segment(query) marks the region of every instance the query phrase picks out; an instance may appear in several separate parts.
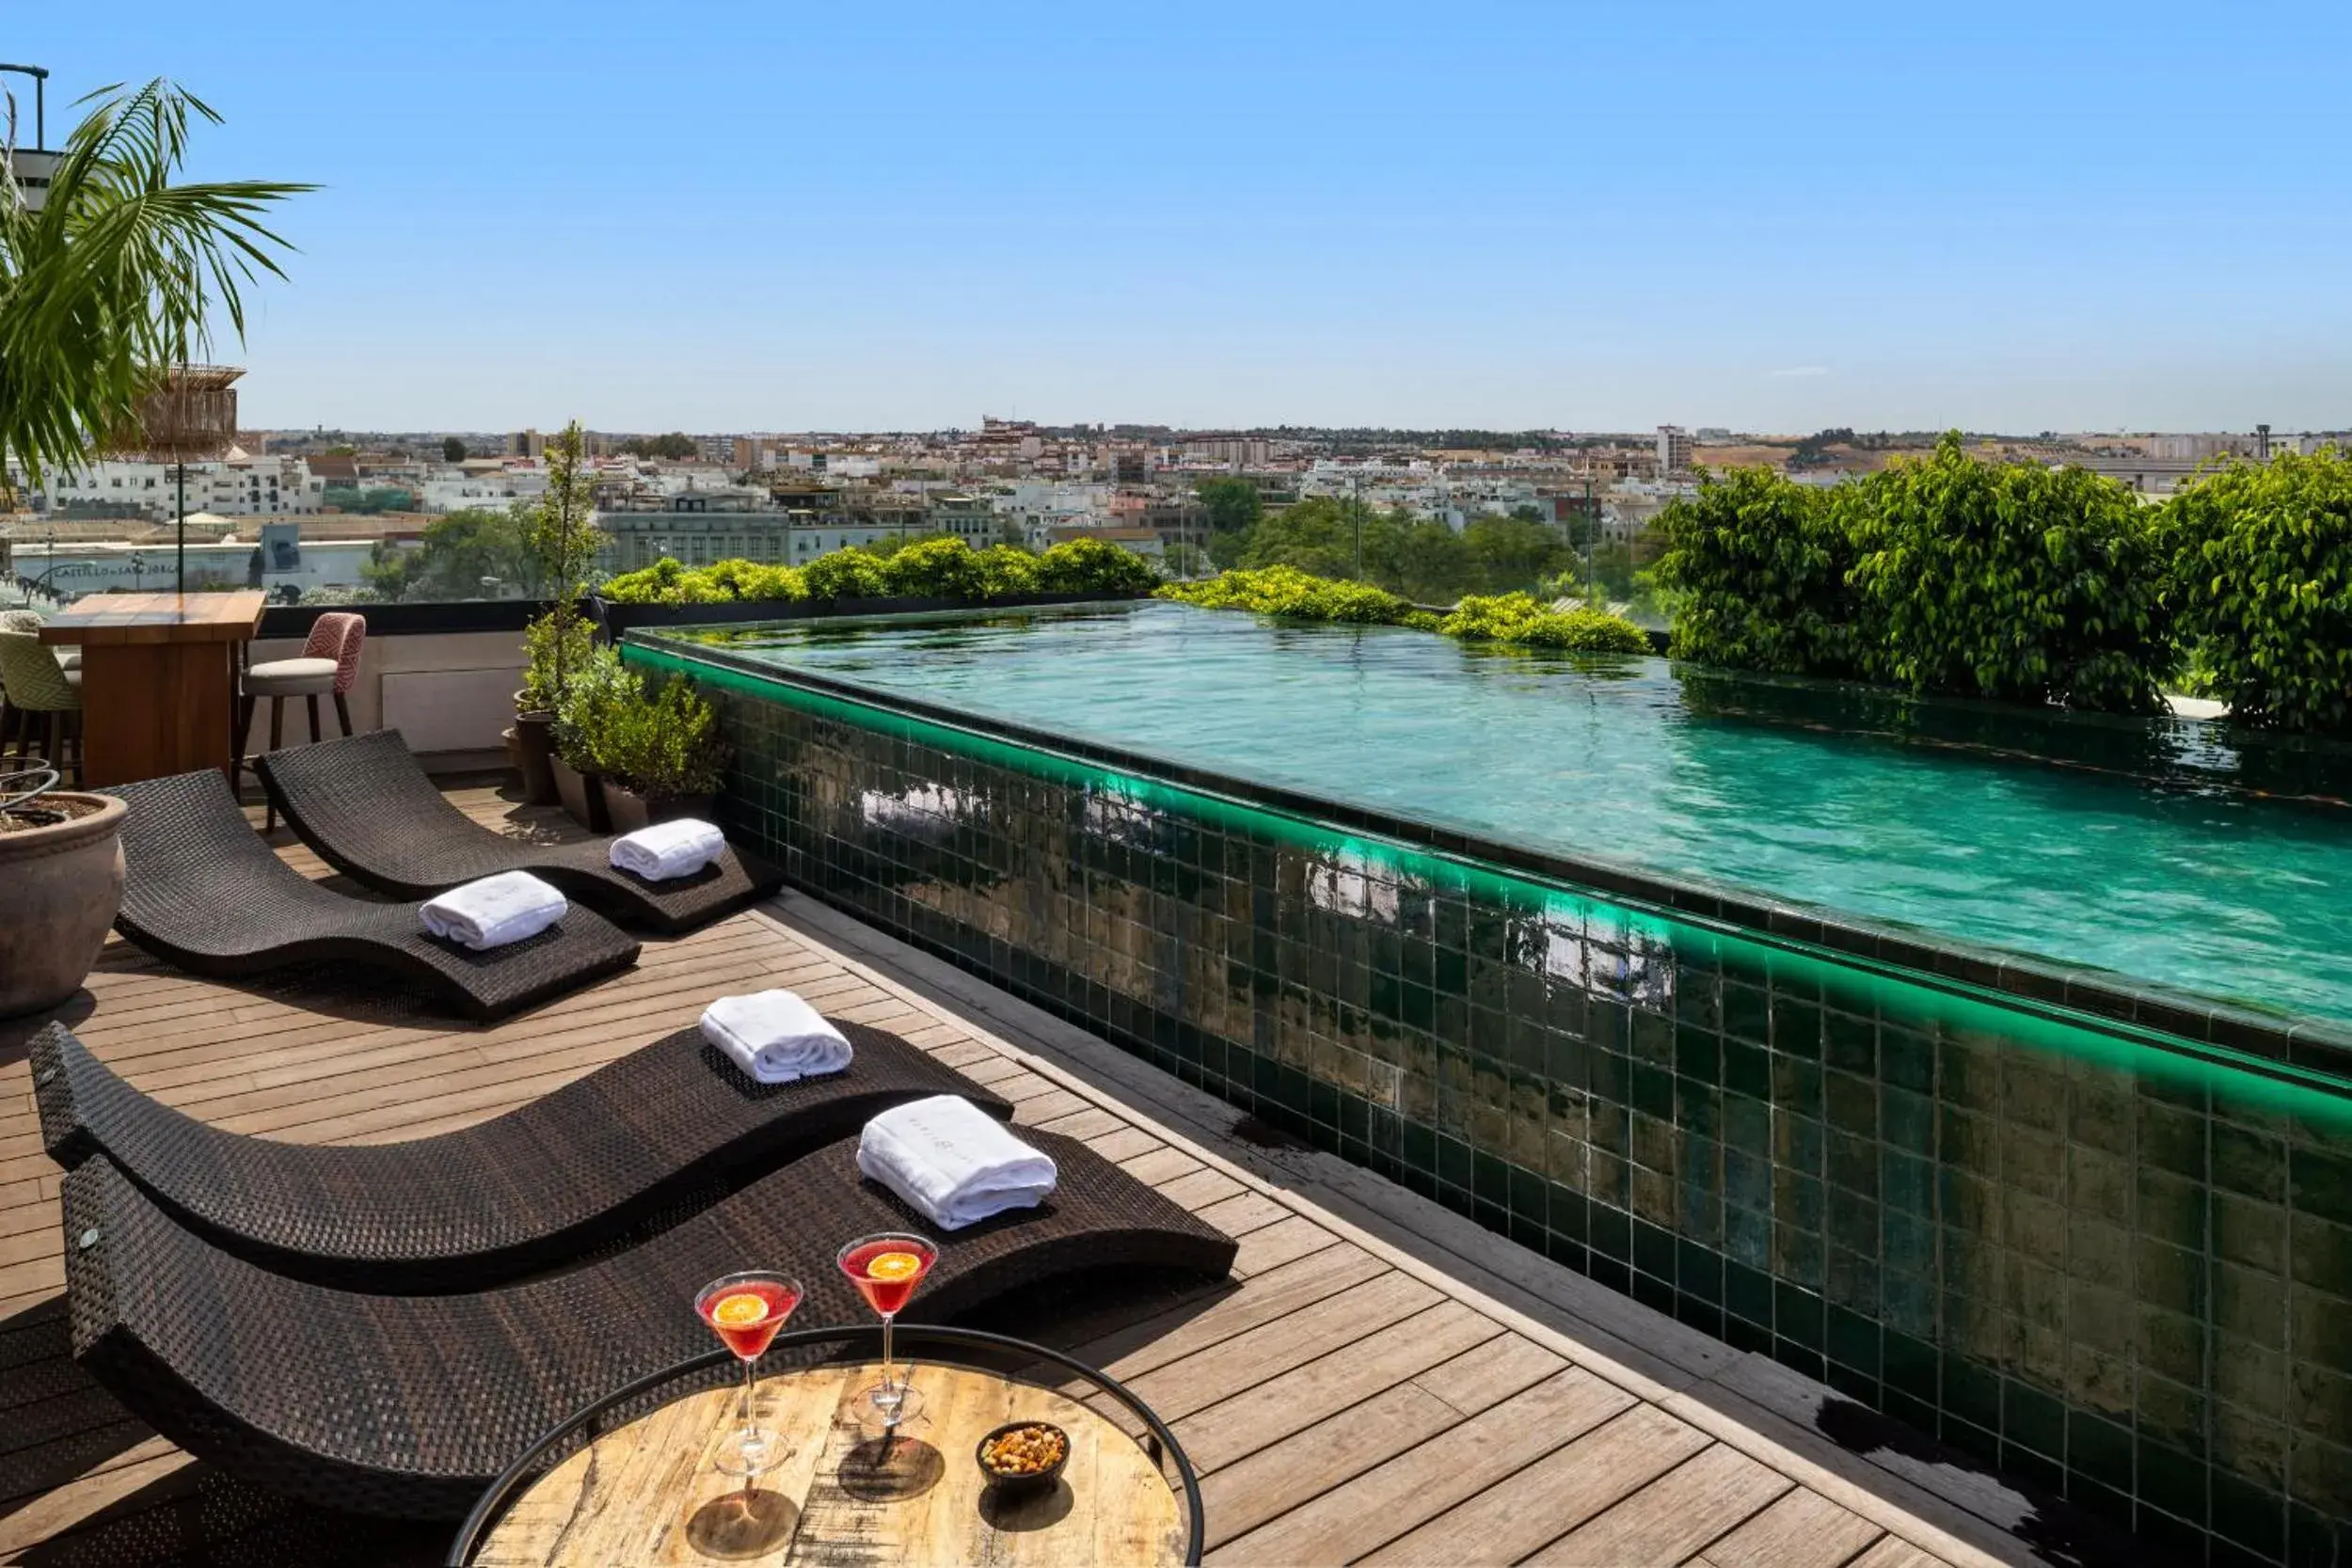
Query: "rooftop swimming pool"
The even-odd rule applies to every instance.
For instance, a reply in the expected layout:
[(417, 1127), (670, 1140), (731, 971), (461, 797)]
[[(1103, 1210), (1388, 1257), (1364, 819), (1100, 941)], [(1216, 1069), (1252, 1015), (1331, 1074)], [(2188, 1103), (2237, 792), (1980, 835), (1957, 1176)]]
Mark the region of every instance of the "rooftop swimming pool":
[(2193, 734), (2170, 777), (2040, 760), (2022, 748), (1908, 744), (1836, 721), (1809, 721), (1787, 688), (1750, 683), (1773, 700), (1745, 712), (1725, 707), (1720, 675), (1693, 683), (1661, 658), (1590, 660), (1480, 649), (1409, 629), (1295, 625), (1156, 601), (1114, 609), (788, 624), (678, 634), (764, 664), (1504, 841), (1534, 850), (1816, 908), (1824, 913), (1952, 938), (2283, 1016), (2352, 1021), (2352, 809), (2316, 800), (2283, 800), (2232, 784), (2227, 747)]

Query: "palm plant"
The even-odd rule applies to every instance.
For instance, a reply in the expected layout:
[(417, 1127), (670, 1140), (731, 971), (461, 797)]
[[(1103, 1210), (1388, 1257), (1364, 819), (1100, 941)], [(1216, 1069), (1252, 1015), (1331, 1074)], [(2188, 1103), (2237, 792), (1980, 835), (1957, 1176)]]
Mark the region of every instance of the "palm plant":
[(13, 458), (36, 485), (46, 468), (74, 467), (94, 447), (136, 426), (142, 401), (173, 367), (206, 352), (215, 311), (241, 341), (245, 330), (243, 286), (282, 272), (273, 254), (292, 247), (261, 221), (269, 205), (312, 186), (271, 182), (177, 182), (195, 120), (219, 124), (221, 117), (197, 98), (161, 78), (135, 88), (105, 87), (82, 100), (93, 104), (57, 158), (43, 204), (36, 211), (24, 199), (13, 177), (13, 149), (0, 150), (0, 458)]

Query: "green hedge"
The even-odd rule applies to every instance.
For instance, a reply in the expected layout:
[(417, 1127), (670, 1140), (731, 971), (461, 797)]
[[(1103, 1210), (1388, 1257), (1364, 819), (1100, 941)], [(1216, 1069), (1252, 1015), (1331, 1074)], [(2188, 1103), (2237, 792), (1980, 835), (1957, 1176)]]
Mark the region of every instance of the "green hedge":
[(1235, 570), (1200, 582), (1165, 585), (1158, 595), (1200, 606), (1344, 624), (1392, 624), (1465, 639), (1575, 652), (1645, 653), (1650, 649), (1645, 634), (1624, 619), (1586, 608), (1558, 612), (1525, 594), (1463, 598), (1450, 615), (1417, 610), (1401, 597), (1367, 583), (1319, 578), (1290, 566)]
[(1855, 597), (1847, 580), (1856, 553), (1840, 521), (1832, 515), (1828, 493), (1764, 468), (1743, 468), (1703, 478), (1696, 498), (1669, 504), (1659, 519), (1668, 547), (1655, 569), (1660, 585), (1681, 597), (1673, 626), (1673, 656), (1701, 663), (1788, 673), (1843, 674), (1852, 673)]
[(2188, 484), (2165, 509), (2164, 532), (2173, 565), (2170, 596), (2182, 640), (2234, 718), (2251, 724), (2303, 731), (2352, 731), (2352, 452), (2331, 448), (2314, 455), (2282, 454), (2263, 465), (2236, 461)]
[(1277, 566), (1255, 569), (1235, 569), (1200, 582), (1168, 584), (1158, 590), (1160, 596), (1210, 608), (1242, 610), (1259, 613), (1349, 624), (1391, 624), (1411, 609), (1407, 601), (1370, 584), (1320, 578), (1291, 566)]
[(2122, 483), (2081, 468), (1988, 463), (1967, 455), (1952, 434), (1926, 460), (1898, 460), (1882, 472), (1833, 491), (1833, 507), (1854, 544), (1858, 559), (1849, 576), (1858, 602), (1857, 655), (1865, 676), (1911, 690), (2125, 712), (2152, 712), (2161, 705), (2160, 685), (2176, 662), (2163, 602), (2166, 573), (2152, 512)]
[(800, 568), (733, 560), (690, 570), (672, 559), (608, 579), (597, 592), (610, 602), (636, 604), (678, 604), (908, 596), (980, 601), (1033, 593), (1129, 593), (1148, 591), (1159, 581), (1149, 562), (1099, 539), (1065, 542), (1039, 554), (1011, 545), (974, 551), (960, 538), (937, 538), (906, 545), (885, 556), (855, 547), (833, 551)]
[(1495, 596), (1465, 596), (1435, 628), (1443, 634), (1466, 641), (1492, 641), (1505, 643), (1575, 652), (1645, 654), (1650, 651), (1647, 635), (1625, 619), (1588, 607), (1558, 611), (1524, 593)]
[(2178, 660), (2165, 603), (2168, 571), (2155, 517), (2126, 486), (2081, 469), (1985, 462), (1967, 454), (1953, 433), (1927, 459), (1897, 460), (1884, 471), (1823, 491), (1760, 469), (1703, 478), (1697, 497), (1671, 504), (1661, 519), (1669, 542), (1659, 579), (1682, 596), (1673, 633), (1676, 657), (1734, 668), (1869, 679), (1910, 690), (2122, 711), (2152, 711)]

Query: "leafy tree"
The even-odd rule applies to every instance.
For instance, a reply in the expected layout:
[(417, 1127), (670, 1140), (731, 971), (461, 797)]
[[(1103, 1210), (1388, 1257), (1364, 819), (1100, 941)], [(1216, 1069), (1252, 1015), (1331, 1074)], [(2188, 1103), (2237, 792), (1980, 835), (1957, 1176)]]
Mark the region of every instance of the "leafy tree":
[(2264, 465), (2236, 460), (2187, 485), (2167, 505), (2161, 524), (2172, 566), (2169, 600), (2177, 612), (2181, 633), (2234, 721), (2292, 730), (2332, 732), (2352, 731), (2352, 451), (2330, 447), (2316, 454), (2282, 453)]
[(541, 621), (548, 624), (541, 641), (551, 661), (547, 671), (532, 670), (531, 686), (552, 693), (559, 708), (570, 675), (576, 641), (573, 627), (585, 624), (580, 606), (602, 535), (594, 513), (594, 477), (586, 463), (584, 432), (576, 419), (547, 448), (548, 484), (545, 491), (519, 509), (523, 542), (536, 562), (539, 589), (552, 603)]
[(1881, 473), (1831, 493), (1858, 554), (1849, 578), (1856, 594), (1861, 667), (1868, 677), (1919, 691), (2122, 711), (2154, 711), (2173, 660), (2163, 597), (2164, 575), (2150, 515), (2128, 487), (2082, 468), (1984, 462), (1967, 454), (1955, 430), (1926, 459), (1898, 460)]
[(1248, 532), (1234, 564), (1250, 571), (1283, 565), (1323, 578), (1345, 578), (1355, 576), (1357, 529), (1361, 519), (1349, 503), (1331, 497), (1311, 498), (1265, 516)]
[(695, 456), (699, 451), (699, 445), (681, 432), (673, 432), (662, 436), (632, 437), (621, 444), (620, 451), (644, 458), (680, 461)]
[(441, 446), (443, 462), (453, 465), (464, 462), (469, 457), (469, 449), (463, 440), (453, 436), (444, 437)]
[(1697, 496), (1671, 502), (1659, 518), (1667, 547), (1656, 569), (1661, 587), (1680, 598), (1674, 626), (1674, 657), (1715, 665), (1788, 673), (1848, 674), (1853, 672), (1855, 600), (1846, 578), (1856, 553), (1840, 518), (1832, 515), (1827, 492), (1794, 482), (1768, 468), (1751, 467), (1712, 475), (1702, 469)]
[(1234, 533), (1254, 527), (1265, 514), (1258, 485), (1245, 478), (1234, 476), (1205, 479), (1196, 484), (1194, 493), (1206, 513), (1212, 533)]
[(1365, 539), (1365, 577), (1417, 603), (1448, 604), (1483, 584), (1486, 576), (1465, 537), (1438, 520), (1416, 517), (1399, 509), (1367, 521)]
[(1546, 577), (1569, 565), (1575, 558), (1555, 529), (1524, 516), (1488, 516), (1471, 519), (1463, 530), (1463, 542), (1489, 592), (1507, 593), (1530, 588)]
[(43, 207), (35, 213), (19, 199), (13, 182), (0, 171), (0, 468), (12, 459), (37, 485), (49, 468), (76, 467), (92, 445), (135, 426), (143, 401), (165, 368), (205, 356), (213, 319), (224, 320), (241, 341), (245, 324), (243, 288), (265, 276), (283, 277), (275, 254), (289, 246), (260, 220), (270, 205), (312, 186), (265, 182), (179, 182), (193, 119), (218, 124), (219, 117), (199, 100), (161, 78), (128, 92), (106, 88), (70, 135), (52, 172)]
[(525, 542), (523, 522), (511, 511), (474, 508), (449, 513), (427, 525), (420, 546), (414, 550), (386, 549), (361, 567), (363, 578), (386, 601), (469, 599), (499, 594), (484, 586), (484, 578), (496, 578), (500, 590), (523, 597), (536, 597), (541, 590), (538, 562)]
[(345, 442), (332, 445), (325, 449), (324, 455), (337, 457), (357, 457), (358, 449), (352, 443)]

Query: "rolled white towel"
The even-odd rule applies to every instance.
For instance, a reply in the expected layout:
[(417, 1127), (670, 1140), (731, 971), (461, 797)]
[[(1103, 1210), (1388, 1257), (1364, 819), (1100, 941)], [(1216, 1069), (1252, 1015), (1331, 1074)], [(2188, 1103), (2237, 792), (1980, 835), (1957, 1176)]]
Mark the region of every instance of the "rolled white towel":
[(857, 1157), (859, 1171), (887, 1187), (941, 1228), (958, 1229), (1009, 1210), (1035, 1206), (1054, 1192), (1058, 1174), (1051, 1157), (1013, 1136), (1004, 1126), (959, 1096), (940, 1095), (906, 1103), (877, 1115), (864, 1127)]
[(695, 873), (724, 852), (725, 841), (718, 827), (693, 818), (680, 818), (660, 823), (616, 837), (611, 845), (608, 863), (650, 880), (672, 879)]
[(429, 933), (479, 952), (533, 937), (563, 918), (569, 907), (559, 890), (529, 873), (510, 870), (446, 891), (421, 905), (419, 915)]
[(755, 993), (722, 997), (709, 1006), (699, 1020), (704, 1039), (725, 1053), (754, 1079), (761, 1084), (780, 1084), (847, 1069), (853, 1049), (842, 1033), (793, 991), (779, 989)]

